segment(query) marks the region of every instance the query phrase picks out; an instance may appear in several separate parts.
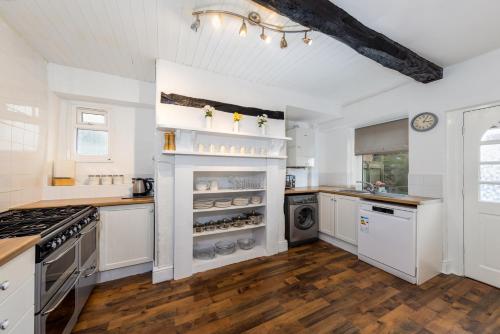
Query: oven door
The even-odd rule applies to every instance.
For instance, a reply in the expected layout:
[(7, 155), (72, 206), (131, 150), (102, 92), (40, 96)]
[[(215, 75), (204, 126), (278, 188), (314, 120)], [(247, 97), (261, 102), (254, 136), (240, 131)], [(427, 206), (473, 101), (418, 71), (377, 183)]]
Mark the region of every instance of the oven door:
[(78, 293), (77, 286), (79, 278), (78, 272), (74, 272), (66, 281), (58, 292), (55, 294), (53, 299), (44, 307), (40, 313), (36, 315), (36, 334), (62, 334), (71, 333), (72, 330), (78, 319), (78, 311), (77, 307)]
[(80, 272), (82, 272), (89, 267), (89, 262), (93, 262), (93, 259), (97, 257), (97, 222), (93, 222), (85, 227), (80, 234), (81, 235), (79, 253), (79, 268)]
[(37, 280), (36, 311), (41, 310), (57, 292), (62, 285), (66, 282), (67, 278), (75, 272), (78, 272), (78, 247), (79, 237), (74, 237), (69, 240), (53, 253), (39, 263), (37, 263), (36, 272)]
[(96, 257), (91, 258), (86, 267), (81, 270), (80, 277), (77, 287), (78, 287), (78, 302), (77, 300), (78, 312), (80, 313), (84, 307), (91, 293), (97, 282), (97, 270), (98, 272), (97, 263), (97, 255)]

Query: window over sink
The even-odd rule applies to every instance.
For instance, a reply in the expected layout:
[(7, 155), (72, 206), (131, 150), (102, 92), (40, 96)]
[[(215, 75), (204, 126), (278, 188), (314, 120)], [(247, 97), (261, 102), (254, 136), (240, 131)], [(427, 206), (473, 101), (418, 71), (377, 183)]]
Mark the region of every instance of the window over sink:
[(364, 182), (369, 182), (374, 184), (378, 181), (385, 183), (386, 190), (391, 193), (408, 194), (408, 176), (409, 168), (408, 151), (396, 153), (366, 154), (362, 155), (362, 174)]

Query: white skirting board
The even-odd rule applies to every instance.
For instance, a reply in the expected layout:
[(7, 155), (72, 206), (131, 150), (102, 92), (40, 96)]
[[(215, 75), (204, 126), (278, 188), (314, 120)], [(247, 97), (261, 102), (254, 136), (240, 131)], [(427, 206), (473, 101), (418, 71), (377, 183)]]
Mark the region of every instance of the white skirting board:
[(154, 267), (153, 269), (152, 278), (153, 284), (155, 284), (173, 279), (173, 266), (165, 266), (161, 267)]
[(98, 279), (98, 283), (102, 283), (126, 277), (140, 274), (153, 271), (153, 262), (146, 263), (120, 268), (99, 272)]
[(283, 240), (279, 242), (279, 247), (278, 251), (279, 253), (284, 252), (286, 252), (288, 249), (288, 244), (287, 240)]
[(319, 239), (331, 244), (355, 255), (359, 255), (358, 254), (357, 246), (351, 244), (321, 232), (319, 232)]

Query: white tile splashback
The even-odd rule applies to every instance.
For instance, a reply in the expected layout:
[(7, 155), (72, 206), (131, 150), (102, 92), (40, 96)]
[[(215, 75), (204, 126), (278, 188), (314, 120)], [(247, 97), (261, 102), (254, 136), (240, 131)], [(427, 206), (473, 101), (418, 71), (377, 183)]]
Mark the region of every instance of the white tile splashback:
[(409, 195), (418, 196), (430, 197), (443, 198), (443, 175), (427, 174), (409, 174), (408, 179)]
[(21, 38), (0, 19), (0, 38), (2, 45), (0, 52), (0, 183), (0, 211), (19, 205), (41, 199), (42, 176), (44, 165), (48, 118), (48, 98), (47, 65), (44, 59), (30, 48)]

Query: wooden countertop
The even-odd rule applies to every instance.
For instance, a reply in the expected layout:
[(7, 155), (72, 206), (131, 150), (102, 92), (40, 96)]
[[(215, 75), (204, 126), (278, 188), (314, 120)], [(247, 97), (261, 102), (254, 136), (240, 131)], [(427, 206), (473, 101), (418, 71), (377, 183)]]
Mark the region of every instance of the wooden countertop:
[(28, 236), (24, 237), (12, 238), (0, 239), (0, 267), (16, 257), (32, 247), (40, 240), (39, 234), (34, 236)]
[(320, 193), (318, 192), (328, 193), (356, 197), (364, 199), (369, 200), (379, 201), (389, 203), (406, 205), (415, 206), (427, 204), (432, 203), (441, 202), (441, 199), (435, 198), (413, 196), (389, 197), (380, 195), (368, 194), (361, 194), (361, 193), (342, 191), (348, 188), (325, 186), (320, 186), (318, 187), (309, 187), (289, 189), (285, 189), (285, 195), (289, 195), (313, 193)]
[(113, 197), (89, 198), (74, 199), (52, 200), (44, 200), (17, 207), (14, 209), (26, 209), (45, 208), (66, 206), (73, 205), (91, 205), (96, 207), (115, 206), (124, 205), (145, 204), (154, 203), (154, 196), (148, 197), (131, 198)]

